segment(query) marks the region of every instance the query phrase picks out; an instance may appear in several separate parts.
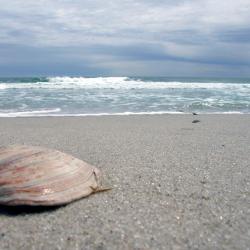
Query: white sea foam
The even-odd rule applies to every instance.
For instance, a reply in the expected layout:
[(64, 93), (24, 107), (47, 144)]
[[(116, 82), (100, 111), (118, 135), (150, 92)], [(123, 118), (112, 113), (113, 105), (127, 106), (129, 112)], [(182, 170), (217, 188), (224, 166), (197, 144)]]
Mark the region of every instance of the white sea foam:
[(78, 114), (70, 113), (53, 113), (55, 112), (59, 112), (56, 110), (45, 110), (41, 111), (21, 112), (0, 113), (0, 117), (77, 117), (106, 116), (120, 116), (139, 115), (154, 115), (173, 114), (185, 114), (184, 112), (172, 111), (167, 111), (147, 112), (128, 112), (108, 113), (76, 113)]
[[(4, 113), (0, 113), (0, 117), (29, 117), (89, 117), (110, 116), (121, 116), (142, 115), (177, 115), (175, 114), (181, 115), (183, 115), (192, 114), (187, 112), (170, 111), (166, 111), (146, 112), (130, 112), (110, 113), (95, 113), (77, 114), (65, 113), (67, 114), (61, 113), (52, 113), (58, 111), (46, 110), (43, 111), (39, 111), (23, 112)], [(213, 114), (217, 115), (224, 114), (243, 114), (245, 113), (234, 111), (229, 111), (227, 112), (204, 112), (199, 113), (200, 115), (205, 114)]]
[(53, 113), (56, 113), (61, 111), (61, 109), (59, 108), (55, 109), (47, 110), (39, 110), (29, 111), (13, 112), (4, 113), (0, 113), (0, 117), (28, 117), (45, 116), (50, 116), (52, 112)]
[(40, 89), (38, 88), (47, 89), (218, 89), (233, 90), (250, 91), (250, 83), (236, 83), (204, 82), (180, 82), (174, 81), (170, 82), (162, 81), (154, 82), (156, 81), (148, 81), (136, 80), (126, 77), (97, 77), (93, 78), (79, 77), (49, 77), (48, 82), (16, 83), (0, 83), (0, 90), (9, 89)]

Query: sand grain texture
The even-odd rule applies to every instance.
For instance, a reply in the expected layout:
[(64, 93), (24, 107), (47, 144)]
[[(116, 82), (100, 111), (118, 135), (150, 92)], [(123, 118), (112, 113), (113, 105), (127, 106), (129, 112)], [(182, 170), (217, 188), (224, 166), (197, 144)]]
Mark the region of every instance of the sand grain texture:
[(202, 122), (193, 124), (193, 115), (158, 115), (150, 116), (64, 118), (0, 118), (0, 145), (17, 144), (28, 144), (53, 148), (76, 156), (100, 168), (112, 184), (114, 190), (94, 195), (58, 209), (33, 213), (15, 213), (0, 207), (0, 249), (249, 249), (250, 237), (250, 115), (200, 115), (196, 117)]

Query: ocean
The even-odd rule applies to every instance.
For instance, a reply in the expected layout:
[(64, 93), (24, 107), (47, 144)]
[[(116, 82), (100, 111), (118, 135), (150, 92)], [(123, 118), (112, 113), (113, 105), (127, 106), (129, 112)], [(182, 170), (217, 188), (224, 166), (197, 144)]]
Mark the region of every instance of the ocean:
[(178, 113), (182, 114), (195, 112), (200, 113), (218, 114), (223, 113), (250, 113), (250, 79), (196, 78), (144, 77), (34, 77), (28, 77), (24, 78), (0, 78), (0, 117), (18, 117), (41, 116), (82, 116), (115, 115), (144, 114), (174, 114)]

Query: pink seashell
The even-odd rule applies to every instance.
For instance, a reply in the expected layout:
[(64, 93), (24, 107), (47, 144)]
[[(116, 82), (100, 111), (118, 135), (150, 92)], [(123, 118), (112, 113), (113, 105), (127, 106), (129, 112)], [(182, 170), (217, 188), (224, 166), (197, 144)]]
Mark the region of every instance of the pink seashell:
[(53, 206), (56, 205), (63, 205), (87, 196), (95, 192), (108, 190), (100, 186), (100, 171), (95, 167), (70, 155), (54, 150), (38, 147), (18, 145), (13, 145), (15, 146), (0, 147), (0, 204), (9, 205)]

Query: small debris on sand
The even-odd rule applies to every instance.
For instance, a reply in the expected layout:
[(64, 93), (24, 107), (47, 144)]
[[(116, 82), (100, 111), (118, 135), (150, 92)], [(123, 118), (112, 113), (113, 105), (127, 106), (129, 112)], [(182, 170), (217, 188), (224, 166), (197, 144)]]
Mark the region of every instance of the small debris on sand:
[(199, 123), (201, 121), (199, 120), (193, 120), (192, 123)]

